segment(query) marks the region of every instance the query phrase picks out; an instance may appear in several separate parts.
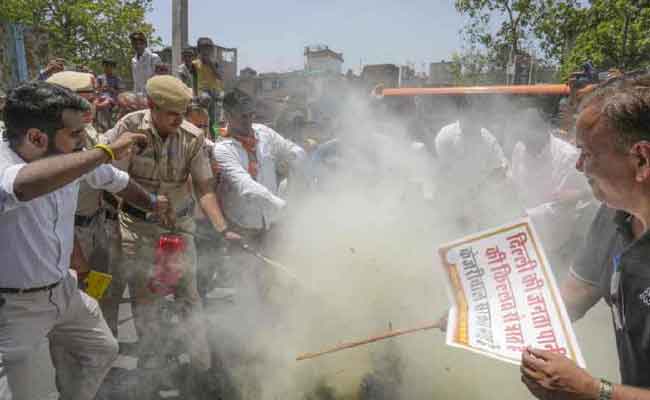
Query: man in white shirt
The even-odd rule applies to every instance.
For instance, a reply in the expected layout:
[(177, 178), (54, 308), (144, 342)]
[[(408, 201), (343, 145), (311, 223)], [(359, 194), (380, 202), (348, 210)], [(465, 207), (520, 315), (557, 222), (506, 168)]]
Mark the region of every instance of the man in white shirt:
[[(287, 202), (278, 196), (279, 181), (277, 170), (280, 162), (287, 162), (292, 170), (298, 173), (306, 156), (301, 148), (265, 125), (253, 123), (255, 108), (253, 99), (241, 90), (236, 89), (224, 96), (223, 107), (227, 124), (222, 134), (223, 138), (214, 144), (212, 154), (217, 167), (220, 182), (217, 189), (229, 228), (240, 234), (245, 242), (259, 249), (267, 238), (267, 232), (278, 219)], [(278, 311), (272, 308), (273, 303), (268, 296), (270, 287), (274, 280), (270, 267), (244, 251), (231, 246), (229, 250), (230, 257), (225, 269), (225, 277), (236, 290), (236, 300), (256, 315), (255, 319), (256, 329), (238, 331), (239, 343), (254, 342), (257, 332), (272, 329), (272, 320)], [(234, 351), (244, 360), (257, 357), (256, 350), (243, 346)], [(251, 366), (240, 365), (245, 370)], [(264, 384), (260, 382), (248, 382), (252, 384)]]
[[(32, 391), (38, 369), (32, 365), (34, 353), (47, 336), (50, 343), (50, 351), (56, 371), (56, 384), (62, 399), (91, 400), (117, 354), (117, 343), (106, 323), (96, 301), (77, 289), (77, 279), (69, 270), (73, 242), (74, 218), (80, 181), (85, 180), (93, 187), (113, 192), (129, 198), (152, 210), (157, 202), (138, 186), (129, 181), (128, 175), (106, 164), (113, 159), (120, 159), (130, 154), (132, 145), (146, 139), (142, 134), (127, 134), (109, 146), (100, 145), (86, 151), (81, 151), (84, 128), (83, 115), (88, 109), (88, 103), (66, 88), (37, 80), (18, 87), (9, 94), (5, 110), (6, 124), (5, 141), (0, 144), (0, 250), (3, 260), (0, 270), (0, 400), (32, 400), (36, 398)], [(168, 206), (166, 198), (158, 209), (159, 213), (165, 212)]]
[(152, 52), (147, 47), (147, 39), (143, 32), (135, 32), (129, 35), (135, 54), (131, 61), (132, 66), (133, 90), (136, 94), (141, 94), (145, 93), (146, 83), (151, 77), (155, 75), (156, 67), (162, 63), (160, 57)]
[(507, 170), (507, 160), (496, 138), (474, 118), (471, 111), (461, 116), (459, 120), (442, 128), (435, 138), (435, 146), (443, 176), (453, 179), (458, 190), (470, 190), (477, 187), (489, 177), (504, 177)]
[(278, 196), (278, 187), (279, 183), (277, 171), (278, 165), (281, 161), (286, 161), (294, 172), (299, 172), (306, 155), (301, 147), (286, 139), (272, 129), (262, 124), (254, 124), (255, 107), (252, 98), (239, 89), (235, 89), (224, 98), (224, 108), (227, 124), (224, 134), (225, 138), (217, 142), (213, 148), (213, 157), (218, 165), (222, 182), (218, 189), (226, 219), (230, 222), (232, 227), (251, 232), (264, 232), (277, 220), (279, 213), (285, 206), (285, 201)]
[(524, 111), (521, 116), (521, 126), (522, 132), (519, 140), (513, 149), (511, 169), (512, 178), (516, 185), (521, 199), (527, 208), (532, 208), (541, 204), (583, 195), (589, 194), (589, 188), (583, 177), (574, 168), (579, 155), (577, 149), (570, 143), (552, 135), (549, 130), (547, 125), (537, 110), (530, 109)]
[(511, 169), (511, 177), (516, 186), (519, 198), (541, 235), (546, 250), (552, 258), (565, 256), (569, 259), (558, 260), (552, 264), (567, 265), (573, 257), (576, 246), (576, 241), (580, 241), (581, 235), (587, 227), (577, 223), (582, 214), (586, 213), (584, 220), (591, 220), (594, 211), (590, 205), (591, 195), (587, 182), (575, 168), (579, 155), (577, 149), (569, 143), (552, 135), (549, 131), (549, 127), (537, 109), (523, 110), (516, 122), (521, 130), (520, 139), (513, 149)]
[(505, 222), (510, 217), (517, 216), (518, 210), (512, 209), (501, 201), (509, 196), (504, 194), (510, 191), (507, 182), (507, 174), (508, 162), (496, 138), (486, 129), (482, 127), (475, 110), (464, 110), (459, 120), (442, 128), (435, 138), (435, 147), (438, 157), (438, 172), (437, 177), (438, 197), (454, 210), (453, 214), (456, 218), (458, 225), (463, 232), (467, 233)]

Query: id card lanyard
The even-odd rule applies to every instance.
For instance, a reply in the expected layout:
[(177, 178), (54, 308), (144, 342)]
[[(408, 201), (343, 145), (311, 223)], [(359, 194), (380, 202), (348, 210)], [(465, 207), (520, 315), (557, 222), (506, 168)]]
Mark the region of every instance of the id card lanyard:
[(621, 265), (620, 267), (621, 254), (618, 254), (613, 257), (613, 272), (610, 284), (610, 293), (612, 300), (612, 312), (616, 330), (622, 330), (625, 325), (624, 304), (622, 291), (620, 290), (621, 282)]

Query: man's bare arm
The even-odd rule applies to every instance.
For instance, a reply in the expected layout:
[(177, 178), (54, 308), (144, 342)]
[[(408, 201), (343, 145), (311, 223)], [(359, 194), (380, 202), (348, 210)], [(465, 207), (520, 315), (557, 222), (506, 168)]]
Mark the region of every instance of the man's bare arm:
[(210, 186), (210, 180), (200, 181), (193, 180), (193, 181), (201, 209), (211, 222), (217, 231), (222, 232), (227, 230), (227, 224), (218, 203), (217, 195)]
[(126, 188), (120, 192), (116, 193), (119, 196), (125, 200), (129, 203), (138, 207), (145, 210), (154, 210), (155, 205), (155, 201), (151, 194), (146, 191), (142, 186), (132, 179), (130, 179), (128, 184)]
[(100, 149), (94, 149), (92, 150), (44, 158), (27, 164), (19, 171), (14, 182), (13, 190), (17, 199), (21, 201), (28, 201), (56, 190), (72, 182), (95, 168), (103, 163), (107, 162), (110, 158), (106, 152)]
[[(18, 173), (14, 182), (13, 192), (19, 201), (28, 201), (56, 190), (70, 183), (104, 163), (110, 161), (110, 157), (107, 151), (97, 148), (86, 151), (55, 156), (42, 159), (26, 164)], [(146, 141), (146, 136), (141, 134), (125, 133), (109, 146), (116, 159), (120, 159), (129, 154), (131, 146), (137, 142)]]
[(567, 278), (562, 283), (560, 287), (560, 292), (570, 318), (573, 323), (583, 317), (588, 310), (592, 307), (600, 300), (601, 296), (599, 288), (588, 283), (575, 278), (572, 274), (568, 274)]

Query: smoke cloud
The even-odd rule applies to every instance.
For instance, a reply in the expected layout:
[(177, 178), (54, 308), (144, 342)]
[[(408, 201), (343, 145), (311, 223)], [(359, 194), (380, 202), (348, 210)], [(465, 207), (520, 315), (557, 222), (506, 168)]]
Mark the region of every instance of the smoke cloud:
[[(506, 183), (485, 186), (471, 198), (455, 191), (456, 185), (440, 166), (434, 150), (434, 137), (440, 128), (463, 117), (459, 112), (475, 113), (485, 120), (483, 125), (498, 137), (508, 158), (514, 146), (513, 134), (541, 133), (546, 129), (522, 117), (513, 118), (522, 107), (503, 99), (480, 105), (435, 104), (426, 98), (413, 105), (417, 113), (394, 115), (383, 104), (373, 104), (363, 97), (345, 97), (335, 136), (340, 142), (336, 162), (309, 192), (289, 198), (289, 214), (275, 229), (264, 252), (284, 264), (297, 278), (297, 282), (270, 267), (258, 263), (268, 284), (264, 298), (236, 296), (236, 302), (219, 306), (210, 316), (215, 333), (212, 338), (224, 363), (231, 367), (233, 381), (243, 392), (256, 393), (263, 399), (426, 399), (437, 398), (474, 399), (518, 399), (530, 396), (520, 381), (518, 367), (445, 346), (443, 332), (426, 331), (300, 362), (294, 360), (300, 352), (321, 350), (341, 342), (359, 339), (392, 329), (408, 328), (439, 319), (449, 307), (435, 250), (439, 245), (481, 229), (508, 222), (525, 212), (511, 186)], [(578, 325), (578, 335), (589, 365), (599, 368), (592, 371), (616, 379), (615, 348), (606, 311), (599, 308)], [(420, 128), (414, 131), (409, 115), (423, 115)], [(231, 269), (256, 262), (250, 257), (242, 257)], [(599, 339), (583, 334), (594, 329), (604, 333)], [(601, 354), (592, 353), (598, 347)]]

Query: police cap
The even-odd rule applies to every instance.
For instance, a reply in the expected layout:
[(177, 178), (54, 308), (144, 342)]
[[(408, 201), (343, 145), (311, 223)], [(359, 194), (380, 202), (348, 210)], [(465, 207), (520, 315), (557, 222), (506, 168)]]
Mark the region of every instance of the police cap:
[(147, 81), (146, 88), (147, 95), (156, 106), (166, 111), (170, 111), (184, 114), (192, 97), (192, 91), (180, 80), (170, 75), (159, 75), (153, 77)]
[(46, 82), (62, 86), (76, 92), (90, 92), (95, 90), (95, 79), (93, 75), (88, 73), (72, 71), (63, 71), (54, 74), (46, 80)]

